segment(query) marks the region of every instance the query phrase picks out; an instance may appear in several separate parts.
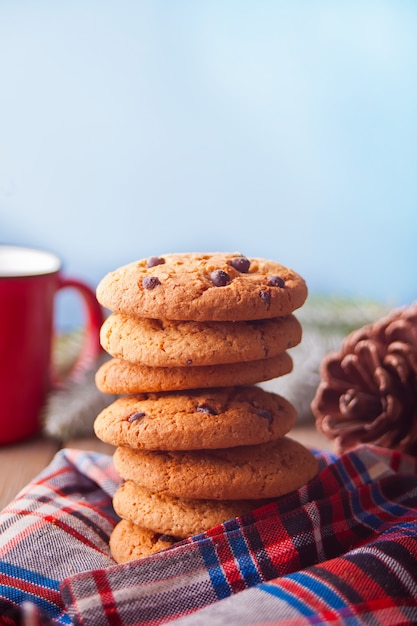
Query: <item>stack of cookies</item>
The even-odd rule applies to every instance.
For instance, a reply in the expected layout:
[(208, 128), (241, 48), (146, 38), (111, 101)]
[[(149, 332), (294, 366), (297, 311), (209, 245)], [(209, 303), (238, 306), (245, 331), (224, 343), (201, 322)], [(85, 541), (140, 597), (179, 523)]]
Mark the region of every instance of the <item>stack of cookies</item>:
[(317, 463), (311, 452), (287, 436), (296, 419), (295, 409), (286, 399), (258, 387), (258, 383), (290, 373), (293, 363), (287, 350), (301, 342), (301, 326), (292, 312), (304, 304), (307, 294), (305, 282), (297, 273), (275, 262), (262, 259), (249, 259), (240, 254), (166, 254), (134, 262), (106, 275), (97, 288), (97, 298), (111, 313), (102, 326), (100, 338), (102, 346), (112, 357), (97, 371), (96, 384), (101, 391), (120, 396), (96, 417), (95, 434), (103, 441), (117, 446), (114, 458), (115, 469), (124, 480), (113, 499), (115, 511), (121, 518), (110, 538), (111, 553), (118, 563), (142, 557), (167, 547), (178, 540), (197, 534), (253, 509), (304, 484), (317, 473)]

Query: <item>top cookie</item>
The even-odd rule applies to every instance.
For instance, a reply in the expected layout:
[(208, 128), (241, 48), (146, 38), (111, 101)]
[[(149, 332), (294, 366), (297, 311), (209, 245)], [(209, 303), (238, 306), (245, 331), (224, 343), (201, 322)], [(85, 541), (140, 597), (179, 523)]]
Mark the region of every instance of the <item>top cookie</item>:
[(186, 253), (182, 254), (166, 254), (160, 257), (151, 257), (128, 264), (106, 275), (97, 286), (97, 299), (105, 307), (114, 312), (141, 317), (172, 320), (217, 321), (236, 321), (265, 319), (287, 315), (302, 306), (307, 296), (307, 288), (303, 278), (290, 269), (274, 261), (256, 258), (249, 259), (238, 253)]

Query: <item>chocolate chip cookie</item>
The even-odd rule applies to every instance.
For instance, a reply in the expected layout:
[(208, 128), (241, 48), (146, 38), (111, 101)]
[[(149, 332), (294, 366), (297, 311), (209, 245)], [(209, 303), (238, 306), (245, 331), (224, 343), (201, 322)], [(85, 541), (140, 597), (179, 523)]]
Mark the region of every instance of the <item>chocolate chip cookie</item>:
[(110, 355), (132, 362), (156, 367), (199, 366), (250, 361), (273, 357), (298, 344), (301, 340), (302, 332), (300, 323), (293, 315), (265, 320), (236, 322), (198, 322), (188, 321), (182, 322), (156, 319), (136, 318), (122, 314), (112, 314), (103, 323), (100, 334), (101, 345)]
[(274, 261), (257, 258), (248, 258), (239, 253), (186, 253), (182, 254), (166, 254), (136, 261), (107, 274), (100, 282), (97, 288), (97, 300), (110, 311), (139, 317), (174, 320), (209, 321), (231, 321), (254, 320), (285, 316), (302, 306), (307, 296), (307, 288), (304, 279), (294, 271)]
[(315, 476), (318, 470), (317, 460), (311, 452), (298, 442), (287, 437), (264, 444), (212, 450), (170, 451), (160, 451), (138, 450), (123, 446), (117, 448), (113, 457), (116, 470), (122, 478), (133, 481), (149, 490), (180, 498), (228, 500), (237, 499), (260, 499), (277, 497), (295, 490), (306, 483)]
[(293, 367), (293, 362), (289, 353), (285, 352), (274, 357), (260, 360), (237, 363), (201, 366), (167, 367), (154, 367), (130, 362), (116, 358), (110, 359), (101, 365), (96, 373), (95, 382), (101, 392), (113, 394), (128, 394), (142, 392), (163, 392), (167, 391), (255, 384), (275, 378), (290, 373)]
[(231, 500), (227, 501), (217, 500), (176, 498), (168, 495), (149, 491), (145, 488), (138, 485), (132, 481), (126, 481), (119, 487), (114, 496), (113, 503), (115, 511), (121, 518), (129, 520), (135, 524), (159, 534), (174, 536), (180, 538), (185, 538), (198, 534), (252, 510), (257, 507), (268, 502), (268, 500)]
[(203, 390), (193, 390), (160, 394), (153, 393), (129, 395), (119, 398), (103, 410), (95, 419), (94, 427), (97, 437), (103, 441), (117, 446), (121, 445), (135, 448), (153, 450), (189, 450), (223, 448), (262, 443), (278, 439), (288, 433), (295, 423), (296, 411), (290, 402), (278, 395), (255, 386), (245, 386)]
[(178, 538), (160, 534), (153, 531), (134, 524), (128, 520), (122, 519), (115, 527), (112, 532), (110, 538), (109, 545), (111, 553), (115, 561), (119, 564), (146, 557), (162, 550), (170, 547), (180, 540)]

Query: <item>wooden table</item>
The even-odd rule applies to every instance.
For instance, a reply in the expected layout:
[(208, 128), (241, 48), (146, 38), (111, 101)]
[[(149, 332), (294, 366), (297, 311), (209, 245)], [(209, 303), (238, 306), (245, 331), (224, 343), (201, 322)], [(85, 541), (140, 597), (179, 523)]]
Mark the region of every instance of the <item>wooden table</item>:
[[(16, 495), (29, 482), (48, 465), (57, 451), (62, 448), (74, 448), (78, 449), (96, 451), (112, 455), (116, 448), (102, 442), (93, 436), (81, 439), (76, 439), (60, 442), (40, 436), (16, 444), (0, 447), (0, 511), (4, 508)], [(290, 436), (307, 446), (328, 450), (332, 450), (331, 443), (316, 431), (313, 425), (301, 425), (296, 427), (291, 431)]]
[(87, 450), (98, 451), (110, 454), (114, 451), (113, 447), (103, 443), (94, 437), (83, 439), (71, 440), (61, 443), (41, 436), (11, 445), (0, 447), (0, 511), (15, 497), (18, 492), (49, 464), (55, 454), (60, 448), (69, 447)]

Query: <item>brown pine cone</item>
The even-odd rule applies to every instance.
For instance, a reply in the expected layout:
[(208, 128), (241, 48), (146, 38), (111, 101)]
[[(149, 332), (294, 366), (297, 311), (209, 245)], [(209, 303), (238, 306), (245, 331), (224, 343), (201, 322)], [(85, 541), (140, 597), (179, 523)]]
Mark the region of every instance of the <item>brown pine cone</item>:
[(334, 439), (337, 451), (341, 453), (353, 448), (360, 443), (370, 443), (392, 449), (396, 449), (417, 456), (417, 301), (413, 305), (392, 311), (389, 315), (348, 335), (339, 351), (329, 354), (322, 362), (320, 372), (321, 381), (311, 405), (312, 411), (316, 419), (316, 427), (330, 439)]

